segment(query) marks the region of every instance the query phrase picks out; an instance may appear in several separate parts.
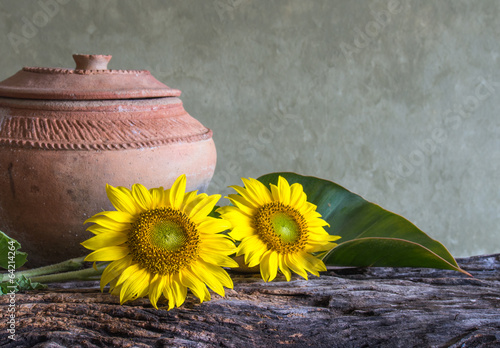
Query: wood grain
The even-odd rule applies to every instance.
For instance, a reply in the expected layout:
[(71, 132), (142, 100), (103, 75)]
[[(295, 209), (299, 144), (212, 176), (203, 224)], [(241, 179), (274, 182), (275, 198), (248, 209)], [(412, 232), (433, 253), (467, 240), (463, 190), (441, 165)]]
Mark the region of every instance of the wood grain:
[[(319, 278), (313, 277), (307, 281), (297, 277), (286, 283), (283, 277), (266, 284), (255, 275), (231, 273), (235, 283), (234, 290), (228, 290), (224, 299), (214, 293), (211, 301), (200, 304), (190, 295), (183, 306), (170, 311), (154, 309), (145, 298), (121, 306), (116, 297), (99, 291), (97, 282), (54, 284), (46, 291), (33, 291), (16, 295), (17, 316), (16, 341), (8, 340), (6, 333), (6, 318), (0, 322), (0, 346), (5, 347), (276, 347), (284, 346), (297, 347), (500, 347), (500, 254), (457, 259), (461, 267), (472, 274), (472, 279), (458, 272), (429, 269), (381, 268), (360, 269), (356, 268), (330, 269)], [(2, 318), (6, 317), (6, 297), (2, 301)]]

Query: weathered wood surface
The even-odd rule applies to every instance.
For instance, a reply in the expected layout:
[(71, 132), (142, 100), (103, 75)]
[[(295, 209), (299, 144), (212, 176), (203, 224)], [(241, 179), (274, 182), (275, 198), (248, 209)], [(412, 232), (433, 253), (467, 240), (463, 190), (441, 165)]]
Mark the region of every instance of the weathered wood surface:
[(298, 278), (286, 283), (282, 277), (268, 284), (253, 275), (234, 274), (235, 290), (228, 290), (225, 298), (214, 295), (212, 301), (200, 304), (191, 295), (181, 308), (170, 310), (155, 310), (145, 298), (120, 306), (116, 297), (98, 291), (96, 282), (55, 284), (48, 290), (16, 294), (17, 314), (16, 341), (8, 340), (6, 333), (6, 299), (2, 297), (2, 314), (0, 344), (4, 347), (265, 347), (291, 346), (296, 347), (500, 347), (500, 254), (459, 259), (459, 264), (475, 277), (470, 278), (458, 272), (423, 269), (374, 268), (368, 269), (333, 269), (307, 281)]

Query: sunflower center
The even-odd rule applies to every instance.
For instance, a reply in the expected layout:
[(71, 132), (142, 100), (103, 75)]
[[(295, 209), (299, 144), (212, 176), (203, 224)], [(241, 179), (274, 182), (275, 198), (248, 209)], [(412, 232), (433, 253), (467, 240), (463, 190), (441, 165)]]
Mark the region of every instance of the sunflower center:
[(184, 244), (185, 240), (185, 233), (182, 227), (177, 223), (173, 221), (161, 221), (156, 225), (152, 228), (151, 239), (151, 243), (155, 246), (162, 249), (169, 250), (173, 251), (178, 249)]
[(307, 223), (305, 219), (299, 211), (280, 202), (272, 202), (264, 205), (259, 209), (254, 217), (255, 228), (261, 240), (271, 249), (280, 253), (287, 253), (301, 251), (305, 246), (307, 241), (308, 235)]
[(177, 209), (167, 208), (159, 208), (143, 212), (133, 224), (128, 236), (129, 248), (134, 260), (149, 271), (153, 273), (158, 273), (164, 275), (169, 274), (173, 274), (188, 266), (198, 257), (200, 241), (199, 233), (195, 224), (191, 221), (187, 215)]
[(291, 216), (285, 213), (279, 212), (270, 217), (270, 221), (275, 234), (279, 237), (283, 243), (293, 243), (299, 238), (300, 228), (295, 220), (294, 216)]

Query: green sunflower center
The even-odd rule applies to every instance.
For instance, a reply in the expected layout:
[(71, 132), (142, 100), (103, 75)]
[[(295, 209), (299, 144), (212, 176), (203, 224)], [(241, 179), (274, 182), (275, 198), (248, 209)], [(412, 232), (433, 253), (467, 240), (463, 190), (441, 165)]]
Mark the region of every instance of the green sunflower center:
[(283, 243), (293, 243), (299, 238), (300, 228), (296, 222), (295, 217), (282, 212), (278, 212), (271, 216), (270, 217), (270, 222), (275, 234), (279, 237)]
[(198, 231), (195, 224), (191, 221), (187, 215), (177, 209), (167, 208), (159, 208), (143, 212), (132, 226), (128, 236), (129, 248), (134, 260), (149, 271), (153, 273), (158, 273), (163, 275), (176, 273), (192, 263), (198, 257), (199, 251), (200, 239)]
[(151, 242), (153, 245), (166, 250), (174, 251), (180, 248), (184, 243), (186, 239), (184, 229), (177, 222), (171, 221), (162, 221), (152, 227), (151, 236)]
[(307, 241), (308, 235), (307, 223), (305, 219), (299, 211), (280, 202), (272, 202), (262, 206), (257, 212), (254, 218), (255, 228), (261, 240), (271, 249), (280, 253), (291, 253), (302, 250), (305, 246)]

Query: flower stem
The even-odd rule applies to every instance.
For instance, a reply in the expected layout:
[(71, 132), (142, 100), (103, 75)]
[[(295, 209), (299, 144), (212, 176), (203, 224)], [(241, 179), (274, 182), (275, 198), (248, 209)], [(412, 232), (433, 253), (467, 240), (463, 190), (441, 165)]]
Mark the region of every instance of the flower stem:
[(95, 269), (92, 267), (79, 270), (61, 273), (52, 274), (36, 276), (30, 278), (32, 282), (48, 283), (59, 282), (71, 281), (78, 280), (93, 280), (97, 279), (101, 275), (108, 263), (102, 263), (97, 265)]
[(34, 277), (48, 274), (64, 272), (79, 269), (84, 266), (84, 261), (85, 256), (71, 259), (55, 264), (47, 266), (16, 272), (16, 277), (26, 276), (26, 278), (30, 278)]

